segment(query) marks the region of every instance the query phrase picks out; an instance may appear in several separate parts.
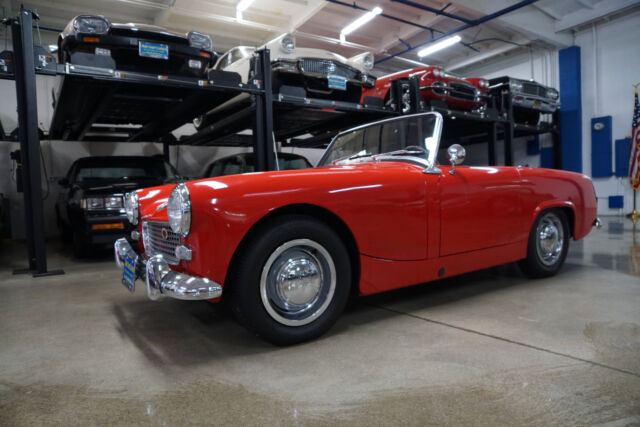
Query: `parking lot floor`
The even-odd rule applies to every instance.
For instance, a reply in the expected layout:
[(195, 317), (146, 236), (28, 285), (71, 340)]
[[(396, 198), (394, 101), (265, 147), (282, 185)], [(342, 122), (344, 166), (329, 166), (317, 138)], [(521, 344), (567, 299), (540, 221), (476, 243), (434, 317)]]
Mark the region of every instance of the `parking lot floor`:
[(49, 268), (64, 268), (65, 275), (36, 278), (11, 272), (26, 265), (25, 244), (3, 241), (0, 253), (0, 425), (173, 425), (196, 424), (241, 425), (496, 425), (601, 424), (615, 426), (640, 425), (640, 227), (623, 218), (605, 218), (603, 229), (595, 230), (583, 241), (573, 242), (565, 265), (556, 277), (531, 281), (511, 264), (352, 301), (334, 327), (321, 339), (290, 347), (275, 347), (260, 340), (238, 325), (223, 307), (203, 302), (168, 301), (151, 302), (141, 290), (132, 295), (120, 284), (119, 273), (109, 251), (84, 260), (73, 259), (70, 248), (53, 240), (48, 244)]

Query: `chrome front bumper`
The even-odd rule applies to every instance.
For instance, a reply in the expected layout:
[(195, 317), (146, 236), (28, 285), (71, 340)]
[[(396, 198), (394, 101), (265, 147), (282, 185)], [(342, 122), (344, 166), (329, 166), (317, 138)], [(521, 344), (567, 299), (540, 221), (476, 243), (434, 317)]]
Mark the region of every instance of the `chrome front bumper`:
[(144, 259), (136, 253), (125, 238), (120, 238), (114, 244), (115, 263), (123, 270), (125, 257), (134, 261), (135, 265), (136, 278), (141, 277), (145, 282), (148, 297), (152, 300), (157, 300), (163, 297), (169, 297), (184, 300), (203, 300), (217, 298), (222, 295), (222, 285), (207, 279), (173, 271), (160, 254)]

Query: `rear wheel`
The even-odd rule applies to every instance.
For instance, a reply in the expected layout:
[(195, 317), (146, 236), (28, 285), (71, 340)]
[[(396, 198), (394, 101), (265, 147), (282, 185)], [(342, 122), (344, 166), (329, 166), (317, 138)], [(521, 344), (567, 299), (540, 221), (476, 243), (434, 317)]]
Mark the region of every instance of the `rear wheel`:
[(287, 216), (269, 224), (247, 246), (236, 265), (232, 285), (232, 310), (240, 322), (266, 340), (277, 345), (289, 345), (313, 339), (323, 334), (334, 324), (346, 304), (351, 283), (351, 265), (346, 247), (335, 231), (325, 224), (315, 219), (302, 216)]
[(524, 273), (532, 277), (540, 278), (554, 275), (562, 266), (564, 262), (568, 251), (569, 239), (569, 228), (566, 216), (562, 210), (556, 209), (544, 211), (538, 215), (531, 229), (528, 244), (527, 253), (527, 257), (519, 262), (519, 264)]

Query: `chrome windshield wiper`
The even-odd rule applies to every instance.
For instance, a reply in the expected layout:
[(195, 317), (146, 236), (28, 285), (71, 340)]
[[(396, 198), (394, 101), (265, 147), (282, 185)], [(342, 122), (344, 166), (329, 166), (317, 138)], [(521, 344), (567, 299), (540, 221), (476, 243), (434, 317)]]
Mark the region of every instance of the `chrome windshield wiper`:
[(382, 155), (395, 156), (416, 155), (425, 155), (428, 153), (427, 150), (417, 148), (415, 149), (402, 149), (390, 152), (382, 153), (380, 154)]
[(359, 154), (355, 154), (347, 158), (347, 160), (352, 160), (360, 158), (369, 157), (373, 156), (373, 154), (371, 153), (357, 153)]

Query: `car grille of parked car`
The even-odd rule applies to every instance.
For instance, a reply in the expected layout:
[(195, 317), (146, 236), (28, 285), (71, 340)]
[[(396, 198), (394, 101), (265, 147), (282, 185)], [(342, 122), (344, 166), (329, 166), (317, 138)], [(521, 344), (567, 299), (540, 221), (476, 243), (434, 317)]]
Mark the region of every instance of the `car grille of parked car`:
[(305, 58), (301, 60), (301, 65), (303, 72), (344, 77), (349, 80), (359, 80), (359, 71), (353, 68), (335, 61), (322, 59)]
[(476, 98), (476, 90), (473, 86), (462, 83), (456, 82), (450, 82), (449, 85), (451, 89), (450, 96), (454, 98), (472, 101)]
[(147, 256), (162, 255), (165, 260), (168, 264), (175, 265), (179, 264), (179, 261), (175, 254), (175, 249), (180, 243), (180, 236), (172, 231), (168, 223), (162, 222), (144, 221), (142, 225), (142, 230), (144, 249)]
[(547, 89), (543, 86), (533, 83), (524, 82), (522, 85), (523, 89), (523, 93), (530, 95), (542, 97), (546, 97), (547, 91)]

